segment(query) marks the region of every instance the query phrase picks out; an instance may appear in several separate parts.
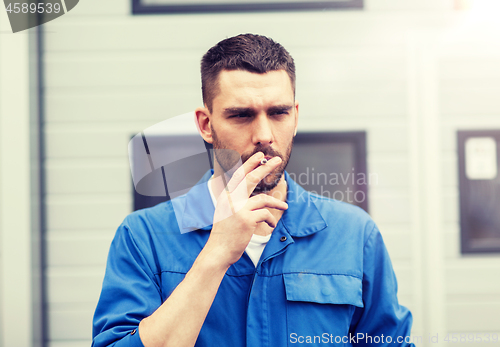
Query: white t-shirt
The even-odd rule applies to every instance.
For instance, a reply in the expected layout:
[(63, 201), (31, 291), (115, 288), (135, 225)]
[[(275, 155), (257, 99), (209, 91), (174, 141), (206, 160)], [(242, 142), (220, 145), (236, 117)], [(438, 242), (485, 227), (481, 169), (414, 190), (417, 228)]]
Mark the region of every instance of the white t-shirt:
[[(264, 250), (264, 249), (271, 237), (271, 234), (265, 236), (257, 235), (253, 234), (251, 239), (248, 245), (245, 250), (245, 251), (252, 261), (256, 267)], [(214, 195), (211, 187), (210, 180), (207, 183), (209, 192), (215, 208), (217, 204), (217, 200)]]

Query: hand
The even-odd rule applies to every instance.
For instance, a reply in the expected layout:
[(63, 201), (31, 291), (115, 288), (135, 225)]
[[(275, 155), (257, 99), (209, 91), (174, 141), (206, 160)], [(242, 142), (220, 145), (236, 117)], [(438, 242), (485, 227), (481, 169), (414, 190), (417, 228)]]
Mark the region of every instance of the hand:
[(214, 223), (211, 234), (206, 246), (207, 250), (214, 251), (221, 264), (228, 267), (241, 257), (259, 223), (265, 222), (272, 228), (276, 227), (277, 220), (267, 208), (285, 210), (289, 207), (285, 202), (265, 194), (260, 194), (250, 197), (258, 183), (280, 165), (282, 159), (278, 157), (271, 158), (265, 165), (260, 165), (260, 161), (264, 156), (262, 152), (258, 152), (251, 157), (239, 168), (235, 172), (228, 183), (226, 188), (219, 196), (214, 216)]

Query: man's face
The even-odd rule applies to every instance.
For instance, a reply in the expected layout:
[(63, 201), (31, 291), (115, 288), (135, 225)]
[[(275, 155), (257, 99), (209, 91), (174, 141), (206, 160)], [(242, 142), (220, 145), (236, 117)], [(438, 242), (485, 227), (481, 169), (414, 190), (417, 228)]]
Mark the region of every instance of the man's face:
[[(252, 73), (247, 71), (234, 70), (236, 71), (222, 71), (219, 76), (219, 92), (213, 100), (213, 107), (210, 125), (216, 157), (219, 164), (225, 172), (229, 172), (238, 161), (240, 156), (243, 163), (260, 150), (268, 159), (278, 155), (282, 160), (281, 165), (259, 183), (253, 193), (259, 193), (269, 191), (277, 185), (282, 176), (290, 157), (294, 136), (296, 132), (298, 117), (298, 105), (295, 101), (291, 84), (288, 74), (283, 70), (273, 71), (263, 74)], [(229, 149), (235, 151), (216, 151), (219, 149)]]

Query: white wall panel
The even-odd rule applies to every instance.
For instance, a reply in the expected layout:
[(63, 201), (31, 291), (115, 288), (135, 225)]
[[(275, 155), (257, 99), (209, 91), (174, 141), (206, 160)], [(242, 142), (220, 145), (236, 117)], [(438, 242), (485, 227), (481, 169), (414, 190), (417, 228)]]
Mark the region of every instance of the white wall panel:
[(50, 270), (47, 274), (48, 284), (48, 297), (50, 302), (55, 306), (63, 307), (61, 304), (70, 304), (74, 302), (75, 296), (79, 298), (79, 303), (91, 306), (96, 304), (98, 297), (95, 293), (99, 293), (102, 285), (102, 279), (104, 275), (104, 270), (101, 266), (93, 268), (83, 267), (68, 268), (55, 268)]
[(89, 307), (70, 309), (72, 308), (60, 309), (49, 309), (49, 314), (51, 322), (49, 330), (50, 341), (67, 340), (65, 341), (78, 340), (87, 340), (87, 347), (90, 343), (92, 334), (92, 318), (95, 305), (85, 305)]
[[(381, 122), (381, 117), (375, 117), (375, 122), (370, 127), (367, 140), (367, 146), (371, 154), (369, 158), (370, 161), (378, 160), (375, 156), (382, 152), (391, 154), (404, 152), (407, 153), (409, 148), (408, 141), (408, 136), (409, 130), (406, 122), (390, 121), (392, 122)], [(408, 159), (400, 156), (399, 160), (406, 160)]]
[(385, 223), (389, 222), (400, 223), (410, 222), (410, 210), (409, 208), (410, 204), (408, 195), (385, 195), (379, 196), (375, 193), (371, 193), (370, 198), (370, 214), (374, 219), (376, 223)]
[[(403, 118), (405, 111), (405, 103), (404, 94), (400, 86), (392, 88), (385, 86), (375, 90), (367, 88), (362, 88), (365, 82), (359, 82), (359, 87), (354, 89), (352, 84), (347, 88), (342, 88), (342, 82), (332, 77), (333, 82), (329, 83), (325, 82), (316, 82), (309, 88), (301, 90), (297, 95), (297, 99), (300, 103), (299, 108), (300, 112), (307, 114), (314, 110), (314, 115), (327, 118), (331, 122), (340, 118), (362, 117), (369, 118), (370, 122), (379, 117), (392, 118)], [(338, 84), (335, 88), (327, 84)]]
[(329, 49), (324, 47), (318, 48), (309, 48), (303, 49), (294, 54), (294, 59), (301, 63), (296, 65), (299, 69), (297, 75), (306, 85), (313, 85), (317, 82), (340, 84), (346, 80), (350, 82), (361, 80), (373, 80), (384, 81), (384, 88), (393, 81), (400, 81), (405, 79), (406, 75), (404, 55), (404, 50), (399, 47), (374, 48), (368, 47), (353, 47), (338, 49)]
[[(457, 142), (456, 135), (457, 130), (488, 129), (500, 129), (500, 106), (495, 97), (495, 91), (500, 90), (500, 71), (498, 67), (500, 60), (498, 40), (492, 40), (490, 35), (477, 35), (474, 43), (452, 42), (443, 48), (440, 63), (440, 73), (441, 83), (440, 88), (442, 119), (442, 139), (444, 158), (442, 166), (442, 174), (444, 185), (443, 209), (445, 224), (445, 277), (447, 297), (446, 311), (448, 331), (458, 333), (496, 332), (499, 337), (498, 313), (500, 309), (500, 281), (497, 275), (500, 271), (500, 259), (497, 254), (483, 255), (478, 254), (460, 255), (459, 197), (458, 184)], [(484, 342), (475, 342), (469, 345), (489, 345)], [(470, 35), (462, 41), (471, 40)], [(485, 44), (480, 41), (490, 41)]]
[(452, 8), (453, 2), (449, 0), (365, 0), (367, 9), (374, 11), (395, 11), (399, 10), (408, 11), (439, 10), (446, 10)]
[[(436, 25), (443, 21), (442, 15), (422, 16), (422, 13), (408, 13), (403, 16), (384, 13), (371, 13), (364, 11), (319, 11), (297, 12), (243, 14), (235, 13), (228, 14), (153, 16), (116, 16), (74, 17), (70, 20), (53, 21), (45, 25), (46, 30), (57, 34), (55, 39), (47, 43), (46, 47), (48, 52), (99, 51), (122, 50), (139, 51), (150, 50), (155, 51), (163, 47), (179, 49), (195, 49), (194, 54), (201, 55), (222, 37), (230, 36), (244, 32), (266, 33), (281, 43), (294, 54), (295, 47), (337, 47), (357, 45), (393, 45), (404, 44), (406, 40), (406, 30), (418, 25)], [(396, 27), (402, 30), (392, 30)]]
[(369, 173), (371, 175), (373, 184), (370, 187), (370, 189), (381, 189), (386, 188), (392, 189), (409, 186), (408, 167), (408, 162), (407, 158), (402, 158), (399, 156), (386, 156), (374, 154), (370, 157), (369, 168), (370, 166)]
[(444, 80), (451, 81), (469, 80), (471, 82), (478, 80), (496, 81), (500, 79), (500, 68), (498, 65), (498, 57), (489, 57), (485, 57), (464, 59), (442, 59), (440, 67), (441, 71), (441, 75)]
[(412, 275), (413, 271), (409, 263), (401, 262), (402, 265), (398, 265), (393, 268), (395, 272), (397, 277), (398, 289), (398, 295), (404, 296), (408, 298), (412, 296), (414, 290), (413, 289), (415, 285), (414, 276)]
[(441, 167), (443, 180), (445, 186), (454, 187), (458, 192), (458, 159), (455, 153), (454, 157), (448, 157), (443, 159), (442, 168)]
[(47, 345), (50, 347), (88, 347), (90, 342), (88, 337), (87, 339), (77, 340), (60, 340), (51, 342)]
[(443, 220), (445, 223), (450, 222), (458, 222), (459, 220), (459, 208), (458, 195), (458, 191), (457, 191), (453, 194), (449, 194), (449, 195), (444, 197), (443, 200)]
[(115, 230), (121, 223), (125, 217), (131, 210), (132, 203), (130, 194), (115, 197), (108, 195), (92, 196), (89, 198), (86, 196), (72, 196), (72, 199), (53, 201), (49, 198), (47, 205), (47, 227), (49, 231), (56, 230), (75, 230), (110, 229)]
[(114, 88), (76, 88), (51, 90), (46, 100), (47, 107), (50, 111), (45, 118), (48, 123), (67, 122), (83, 123), (120, 122), (143, 120), (148, 124), (185, 113), (202, 104), (201, 85), (185, 87), (180, 85), (166, 86), (131, 87), (125, 88), (121, 86)]
[(47, 264), (50, 269), (54, 268), (95, 266), (99, 268), (104, 275), (102, 266), (106, 261), (110, 245), (116, 229), (108, 229), (100, 230), (64, 230), (48, 232), (46, 240), (48, 255)]
[[(412, 244), (410, 235), (400, 230), (396, 233), (390, 233), (386, 230), (382, 228), (378, 225), (380, 231), (383, 236), (384, 242), (386, 246), (391, 257), (391, 261), (398, 261), (402, 260), (411, 261), (412, 259)], [(413, 292), (413, 288), (412, 290), (408, 290), (407, 294), (411, 295)], [(409, 277), (411, 277), (412, 270), (408, 272), (410, 273)]]
[(446, 259), (455, 259), (460, 256), (460, 231), (459, 233), (460, 227), (458, 221), (456, 222), (452, 222), (444, 223), (444, 234), (443, 238), (444, 246), (444, 255)]
[(482, 91), (485, 90), (496, 90), (500, 89), (500, 79), (489, 79), (485, 78), (467, 79), (460, 79), (442, 79), (440, 83), (442, 88), (442, 91), (446, 90), (446, 91), (450, 90), (451, 91), (462, 89), (477, 89)]
[(68, 129), (65, 131), (52, 131), (48, 129), (46, 138), (47, 156), (49, 159), (56, 158), (80, 158), (84, 159), (99, 158), (127, 158), (127, 153), (128, 143), (132, 137), (136, 132), (131, 129), (127, 131), (116, 131), (105, 129), (101, 130), (97, 123), (94, 130), (85, 131), (80, 127), (76, 126), (72, 129)]
[(447, 305), (447, 316), (449, 331), (458, 332), (496, 332), (498, 337), (500, 336), (499, 332), (498, 317), (498, 312), (500, 312), (500, 302), (490, 302), (486, 303), (474, 302), (464, 302), (462, 303), (451, 303)]
[(195, 88), (199, 86), (199, 58), (188, 51), (177, 51), (173, 55), (171, 51), (157, 52), (124, 52), (89, 53), (70, 53), (48, 54), (45, 58), (45, 64), (47, 73), (46, 82), (47, 88), (86, 88), (105, 87), (111, 89), (115, 87), (160, 87), (169, 86), (190, 87)]
[(127, 193), (131, 190), (128, 186), (132, 184), (130, 173), (129, 164), (127, 160), (108, 160), (104, 159), (97, 163), (93, 163), (88, 160), (82, 160), (81, 163), (71, 165), (61, 165), (57, 166), (52, 163), (47, 164), (47, 194), (80, 194), (84, 193), (88, 194), (111, 193)]
[(105, 1), (95, 0), (84, 0), (86, 1), (79, 2), (78, 6), (71, 10), (71, 16), (105, 16), (107, 17), (112, 16), (126, 16), (130, 14), (131, 10), (131, 2), (120, 0), (109, 0)]
[(500, 274), (500, 261), (493, 259), (492, 264), (484, 265), (482, 266), (468, 267), (461, 265), (458, 267), (451, 267), (447, 269), (446, 277), (447, 283), (447, 292), (450, 294), (477, 294), (481, 295), (486, 294), (495, 294), (500, 293), (500, 277), (493, 274)]
[(498, 97), (500, 94), (500, 88), (487, 88), (483, 89), (474, 87), (474, 83), (469, 83), (466, 86), (464, 82), (459, 88), (452, 89), (452, 88), (442, 93), (442, 102), (441, 107), (443, 116), (452, 119), (455, 117), (460, 116), (495, 115), (500, 116), (500, 101)]

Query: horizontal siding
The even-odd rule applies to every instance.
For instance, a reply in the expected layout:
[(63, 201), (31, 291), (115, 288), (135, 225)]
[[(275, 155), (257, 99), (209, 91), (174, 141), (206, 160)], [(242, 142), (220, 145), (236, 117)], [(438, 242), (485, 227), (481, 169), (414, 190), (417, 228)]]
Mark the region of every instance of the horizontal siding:
[(458, 222), (459, 220), (459, 210), (458, 195), (458, 191), (455, 189), (452, 190), (454, 191), (443, 198), (443, 219), (445, 223), (452, 222)]
[(409, 164), (407, 158), (402, 158), (396, 155), (392, 156), (384, 156), (380, 155), (378, 156), (374, 154), (371, 156), (369, 164), (369, 175), (371, 185), (370, 190), (382, 188), (391, 189), (408, 188), (410, 183), (409, 180), (408, 166)]
[[(405, 108), (404, 94), (399, 86), (382, 88), (375, 90), (360, 87), (355, 88), (351, 85), (345, 89), (341, 87), (333, 88), (327, 85), (321, 86), (313, 86), (309, 89), (304, 90), (303, 87), (297, 94), (297, 99), (300, 103), (299, 108), (305, 115), (314, 114), (315, 117), (319, 117), (335, 119), (343, 119), (353, 117), (360, 117), (370, 119), (377, 117), (390, 118), (404, 118)], [(353, 105), (351, 108), (347, 105)]]
[[(367, 140), (367, 147), (370, 153), (369, 162), (375, 161), (377, 159), (375, 156), (383, 152), (391, 154), (394, 153), (407, 152), (409, 149), (409, 144), (408, 140), (409, 132), (406, 122), (398, 121), (383, 122), (383, 117), (377, 117), (377, 122), (371, 124)], [(399, 160), (406, 160), (403, 158), (399, 158)]]
[(169, 87), (163, 86), (138, 88), (134, 87), (126, 88), (121, 86), (114, 88), (77, 88), (49, 90), (46, 100), (47, 108), (51, 111), (47, 113), (46, 120), (47, 124), (58, 123), (91, 123), (97, 125), (108, 122), (133, 122), (139, 119), (146, 121), (150, 124), (155, 121), (161, 120), (185, 113), (202, 103), (200, 90), (202, 86), (188, 87), (174, 86)]
[[(460, 229), (457, 144), (457, 130), (500, 128), (500, 105), (494, 96), (496, 90), (500, 90), (499, 45), (494, 44), (451, 44), (444, 49), (439, 65), (440, 81), (440, 94), (442, 118), (441, 128), (444, 159), (442, 167), (443, 189), (443, 205), (445, 226), (444, 233), (444, 280), (446, 295), (446, 318), (448, 331), (455, 333), (456, 335), (470, 333), (484, 338), (484, 334), (494, 332), (499, 336), (498, 315), (500, 308), (500, 279), (495, 274), (500, 273), (500, 258), (496, 255), (469, 255), (465, 256), (460, 253)], [(494, 345), (495, 343), (478, 342), (475, 338), (473, 343), (453, 343), (457, 346), (481, 346)]]
[(450, 295), (465, 294), (475, 295), (496, 294), (500, 293), (500, 277), (493, 274), (500, 274), (500, 261), (493, 259), (493, 264), (486, 266), (485, 265), (470, 267), (472, 266), (466, 267), (462, 265), (458, 267), (448, 267), (446, 271), (446, 285), (447, 291)]
[(101, 265), (96, 267), (76, 267), (54, 268), (47, 272), (48, 286), (48, 297), (53, 307), (58, 307), (63, 308), (62, 304), (73, 304), (76, 295), (79, 299), (78, 304), (82, 307), (95, 306), (98, 298), (104, 275), (104, 270)]
[(47, 347), (88, 347), (93, 342), (89, 336), (87, 339), (77, 340), (62, 340), (50, 342)]
[(105, 2), (98, 0), (85, 0), (87, 1), (78, 2), (78, 5), (70, 11), (71, 16), (104, 16), (107, 18), (111, 16), (119, 16), (121, 17), (129, 15), (131, 12), (131, 1), (115, 0), (108, 0)]
[[(396, 232), (389, 233), (386, 229), (380, 230), (383, 236), (384, 241), (390, 255), (392, 261), (400, 262), (404, 261), (411, 262), (412, 260), (412, 245), (411, 238), (409, 234), (404, 232), (404, 229), (400, 231), (398, 227)], [(408, 293), (410, 294), (414, 291), (410, 291)]]
[(109, 195), (93, 196), (91, 198), (74, 196), (61, 200), (52, 202), (50, 196), (47, 204), (47, 228), (49, 231), (62, 230), (97, 230), (108, 229), (115, 230), (131, 210), (132, 206), (131, 193), (114, 197), (110, 197)]
[(404, 195), (398, 196), (394, 195), (378, 197), (375, 193), (371, 192), (369, 197), (370, 205), (370, 214), (377, 223), (406, 223), (410, 222), (410, 199), (409, 195)]
[(453, 5), (453, 1), (443, 0), (422, 0), (418, 1), (410, 0), (364, 0), (365, 6), (368, 10), (375, 11), (412, 11), (447, 10), (451, 9)]
[(500, 312), (500, 301), (498, 302), (479, 303), (477, 302), (453, 303), (448, 304), (446, 310), (449, 331), (464, 332), (499, 332), (498, 317), (498, 312)]
[(120, 193), (129, 192), (132, 181), (130, 175), (130, 168), (127, 160), (114, 160), (111, 164), (109, 160), (104, 159), (97, 163), (91, 163), (87, 160), (82, 160), (81, 163), (76, 163), (72, 165), (62, 165), (58, 166), (48, 163), (46, 170), (47, 174), (47, 186), (46, 190), (48, 194), (81, 194)]
[(69, 308), (59, 309), (49, 309), (50, 324), (49, 327), (49, 338), (51, 341), (78, 340), (92, 339), (92, 319), (95, 307), (95, 305), (86, 305), (86, 308), (77, 308), (73, 309)]
[(442, 173), (442, 180), (444, 187), (454, 189), (458, 192), (458, 156), (454, 153), (453, 157), (448, 157), (443, 159), (443, 162), (441, 167)]
[(441, 98), (442, 101), (441, 106), (443, 117), (449, 118), (469, 116), (486, 115), (500, 115), (500, 101), (498, 97), (500, 93), (500, 88), (476, 88), (472, 85), (468, 84), (461, 87), (447, 90), (448, 91), (442, 93)]
[(107, 255), (114, 233), (114, 229), (105, 229), (101, 230), (81, 230), (75, 231), (65, 230), (48, 232), (46, 239), (48, 252), (47, 266), (51, 269), (55, 268), (78, 267), (101, 267), (106, 261)]
[(46, 68), (46, 86), (49, 90), (61, 88), (75, 88), (79, 89), (92, 88), (99, 88), (130, 87), (139, 88), (144, 86), (153, 87), (162, 87), (166, 86), (175, 87), (190, 87), (194, 89), (199, 87), (199, 58), (190, 51), (177, 51), (173, 55), (171, 51), (159, 52), (144, 52), (138, 51), (125, 53), (121, 52), (97, 53), (88, 53), (84, 54), (72, 53), (47, 54), (44, 60)]
[[(83, 158), (115, 158), (120, 157), (127, 158), (127, 147), (128, 143), (135, 132), (131, 131), (124, 132), (122, 131), (102, 131), (97, 128), (96, 131), (85, 131), (75, 128), (57, 132), (47, 129), (47, 138), (46, 142), (47, 154), (48, 159), (57, 158), (69, 158), (73, 159), (78, 157)], [(65, 144), (63, 147), (61, 144)]]
[(366, 11), (312, 11), (306, 12), (261, 13), (255, 14), (238, 13), (226, 14), (159, 16), (66, 16), (60, 20), (45, 24), (44, 29), (49, 32), (56, 32), (57, 36), (46, 42), (46, 52), (74, 52), (139, 51), (156, 51), (164, 47), (175, 49), (195, 49), (201, 55), (214, 43), (224, 37), (246, 32), (263, 33), (274, 38), (293, 53), (296, 47), (330, 47), (355, 46), (392, 45), (404, 44), (407, 39), (407, 31), (419, 26), (443, 26), (443, 16), (439, 14), (406, 13), (402, 16), (389, 13), (370, 13)]

